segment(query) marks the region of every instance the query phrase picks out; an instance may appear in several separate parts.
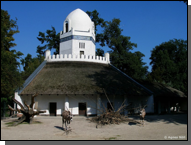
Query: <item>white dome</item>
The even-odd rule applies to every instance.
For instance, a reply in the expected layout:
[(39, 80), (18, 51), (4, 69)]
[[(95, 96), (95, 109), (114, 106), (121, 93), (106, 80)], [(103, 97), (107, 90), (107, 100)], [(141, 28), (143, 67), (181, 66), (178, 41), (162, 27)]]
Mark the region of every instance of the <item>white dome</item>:
[(70, 24), (69, 25), (69, 29), (70, 31), (72, 27), (74, 30), (87, 31), (90, 29), (92, 29), (92, 22), (90, 18), (85, 12), (78, 8), (78, 9), (75, 10), (70, 13), (66, 18), (64, 22), (64, 24), (67, 20)]

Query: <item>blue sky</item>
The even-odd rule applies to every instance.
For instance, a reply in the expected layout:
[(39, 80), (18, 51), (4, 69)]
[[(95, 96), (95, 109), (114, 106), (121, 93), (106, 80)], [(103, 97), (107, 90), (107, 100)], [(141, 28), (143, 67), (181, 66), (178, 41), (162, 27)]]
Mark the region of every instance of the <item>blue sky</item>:
[[(143, 60), (149, 68), (148, 70), (151, 71), (150, 61), (151, 51), (155, 46), (159, 45), (163, 42), (165, 42), (175, 38), (187, 40), (187, 6), (185, 3), (178, 1), (109, 1), (43, 1), (1, 1), (1, 9), (7, 10), (12, 19), (18, 18), (17, 23), (20, 33), (14, 35), (16, 45), (18, 46), (11, 48), (23, 52), (23, 59), (29, 52), (33, 57), (37, 56), (36, 50), (38, 45), (41, 45), (37, 38), (40, 31), (45, 33), (47, 29), (51, 29), (51, 26), (55, 27), (57, 33), (63, 30), (63, 23), (68, 14), (75, 9), (79, 8), (86, 12), (96, 10), (99, 12), (101, 18), (105, 20), (110, 21), (114, 18), (118, 18), (122, 21), (120, 26), (123, 30), (122, 34), (131, 37), (130, 41), (137, 44), (137, 48), (134, 48), (133, 52), (138, 51), (142, 52), (145, 56)], [(104, 46), (104, 52), (111, 50)], [(97, 43), (96, 48), (102, 48)], [(100, 28), (99, 31), (103, 31)]]

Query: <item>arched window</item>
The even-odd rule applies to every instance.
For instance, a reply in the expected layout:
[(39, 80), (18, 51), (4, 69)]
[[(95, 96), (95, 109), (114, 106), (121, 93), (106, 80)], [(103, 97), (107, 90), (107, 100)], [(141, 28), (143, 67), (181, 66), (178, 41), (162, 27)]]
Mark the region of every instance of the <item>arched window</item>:
[(64, 32), (68, 32), (68, 21), (66, 21), (65, 24), (65, 29), (66, 31)]

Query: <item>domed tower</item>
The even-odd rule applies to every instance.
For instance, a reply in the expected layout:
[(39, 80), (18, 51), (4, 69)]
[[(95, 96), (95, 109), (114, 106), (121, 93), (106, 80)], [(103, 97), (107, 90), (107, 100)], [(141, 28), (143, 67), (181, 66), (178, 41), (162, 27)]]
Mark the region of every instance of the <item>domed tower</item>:
[(95, 33), (94, 22), (92, 22), (90, 18), (85, 12), (80, 9), (75, 9), (77, 10), (72, 11), (66, 18), (63, 24), (63, 31), (60, 32), (60, 45), (59, 54), (63, 54), (82, 55), (90, 55), (95, 56)]

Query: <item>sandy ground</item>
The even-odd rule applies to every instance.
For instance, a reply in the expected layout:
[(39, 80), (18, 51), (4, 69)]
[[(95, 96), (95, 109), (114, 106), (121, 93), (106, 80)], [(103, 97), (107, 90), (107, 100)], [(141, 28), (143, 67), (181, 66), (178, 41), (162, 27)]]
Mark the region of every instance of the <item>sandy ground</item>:
[[(96, 128), (96, 124), (89, 121), (87, 117), (81, 116), (74, 116), (72, 121), (70, 125), (71, 129), (68, 134), (62, 129), (62, 125), (61, 116), (54, 117), (50, 116), (39, 116), (33, 119), (37, 121), (43, 122), (40, 124), (21, 124), (17, 126), (13, 127), (8, 127), (5, 123), (12, 120), (1, 120), (1, 140), (187, 140), (187, 114), (174, 114), (172, 115), (147, 115), (144, 127), (137, 123), (131, 122), (122, 123), (119, 125), (108, 125)], [(138, 116), (129, 116), (130, 119), (139, 120)]]

